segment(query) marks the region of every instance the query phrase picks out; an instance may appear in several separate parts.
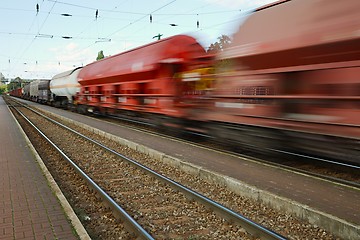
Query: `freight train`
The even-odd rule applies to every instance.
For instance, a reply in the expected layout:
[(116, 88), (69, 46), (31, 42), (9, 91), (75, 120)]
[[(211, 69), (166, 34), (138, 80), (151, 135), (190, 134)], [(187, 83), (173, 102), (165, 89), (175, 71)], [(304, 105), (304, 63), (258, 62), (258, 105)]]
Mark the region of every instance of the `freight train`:
[(201, 130), (224, 142), (243, 148), (294, 150), (353, 162), (360, 164), (360, 19), (358, 15), (360, 8), (360, 0), (348, 0), (346, 4), (335, 0), (283, 0), (262, 7), (250, 14), (233, 37), (231, 45), (214, 56), (207, 55), (203, 47), (192, 37), (181, 35), (171, 37), (92, 63), (81, 68), (56, 75), (48, 84), (38, 81), (39, 89), (40, 95), (40, 82), (50, 90), (41, 96), (33, 96), (27, 86), (22, 90), (14, 90), (11, 94), (24, 96), (31, 99), (51, 103), (58, 106), (70, 106), (82, 113), (95, 112), (106, 114), (117, 114), (145, 118), (158, 125)]
[(316, 0), (301, 0), (297, 1), (280, 1), (259, 9), (247, 19), (234, 36), (232, 45), (218, 55), (218, 60), (224, 62), (221, 69), (218, 69), (216, 85), (212, 94), (212, 108), (204, 116), (211, 124), (211, 131), (216, 137), (248, 145), (278, 149), (294, 149), (315, 154), (359, 163), (360, 159), (360, 36), (360, 19), (358, 15), (360, 8), (360, 1), (351, 0), (342, 5), (339, 1)]

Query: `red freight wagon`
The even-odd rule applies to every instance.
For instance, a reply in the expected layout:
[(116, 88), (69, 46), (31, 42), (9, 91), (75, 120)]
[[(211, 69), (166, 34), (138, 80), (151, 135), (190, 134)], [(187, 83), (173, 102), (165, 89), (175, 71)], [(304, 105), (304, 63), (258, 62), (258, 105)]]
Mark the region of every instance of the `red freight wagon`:
[(22, 97), (23, 93), (23, 88), (16, 88), (18, 89), (14, 89), (9, 92), (10, 95), (13, 96), (18, 97)]
[(205, 50), (194, 38), (183, 35), (177, 35), (142, 46), (101, 60), (90, 64), (84, 67), (79, 74), (78, 79), (81, 86), (81, 90), (79, 96), (79, 106), (87, 111), (93, 111), (113, 113), (131, 114), (138, 113), (155, 114), (163, 116), (174, 117), (184, 117), (186, 114), (186, 109), (182, 103), (181, 96), (184, 82), (178, 73), (190, 70), (196, 60), (205, 55)]
[(359, 102), (360, 98), (360, 20), (359, 16), (360, 0), (349, 0), (345, 3), (335, 0), (294, 0), (292, 1), (281, 1), (262, 7), (250, 15), (240, 27), (233, 40), (231, 46), (218, 55), (218, 59), (224, 67), (218, 71), (213, 107), (204, 118), (213, 122), (212, 132), (225, 139), (250, 146), (274, 148), (289, 148), (359, 162), (360, 118)]

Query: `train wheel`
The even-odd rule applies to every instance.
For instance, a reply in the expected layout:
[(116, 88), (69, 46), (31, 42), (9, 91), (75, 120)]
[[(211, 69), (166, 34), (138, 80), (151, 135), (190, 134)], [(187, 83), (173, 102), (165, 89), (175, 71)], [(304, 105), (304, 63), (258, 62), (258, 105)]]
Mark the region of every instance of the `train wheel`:
[(284, 144), (281, 144), (281, 134), (275, 130), (266, 128), (261, 128), (250, 126), (242, 125), (238, 125), (223, 123), (213, 123), (209, 125), (209, 134), (218, 142), (236, 151), (253, 150), (262, 152), (266, 152), (273, 151), (273, 149), (282, 149)]

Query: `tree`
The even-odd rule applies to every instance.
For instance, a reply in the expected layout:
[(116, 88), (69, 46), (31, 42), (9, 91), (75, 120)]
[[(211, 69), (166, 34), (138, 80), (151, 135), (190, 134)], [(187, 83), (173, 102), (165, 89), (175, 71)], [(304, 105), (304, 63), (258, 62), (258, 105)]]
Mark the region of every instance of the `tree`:
[(98, 52), (98, 55), (96, 59), (97, 61), (103, 59), (104, 59), (104, 57), (103, 50), (102, 50)]
[(0, 94), (4, 94), (2, 93), (7, 92), (7, 85), (3, 84), (4, 85), (0, 85)]
[(219, 43), (222, 50), (226, 47), (231, 44), (231, 39), (230, 37), (226, 35), (222, 35), (222, 36), (217, 39), (219, 39)]
[(5, 83), (6, 81), (6, 80), (3, 74), (0, 72), (0, 81), (1, 83)]
[(207, 52), (211, 53), (215, 53), (219, 51), (221, 51), (220, 44), (217, 42), (213, 43), (209, 46), (209, 47), (207, 51)]
[(215, 53), (221, 51), (231, 43), (231, 38), (229, 36), (225, 35), (221, 35), (221, 36), (217, 38), (219, 40), (216, 42), (211, 44), (208, 48), (207, 52), (211, 53)]
[(9, 91), (19, 88), (23, 87), (25, 81), (19, 77), (15, 77), (17, 78), (11, 80), (7, 87)]

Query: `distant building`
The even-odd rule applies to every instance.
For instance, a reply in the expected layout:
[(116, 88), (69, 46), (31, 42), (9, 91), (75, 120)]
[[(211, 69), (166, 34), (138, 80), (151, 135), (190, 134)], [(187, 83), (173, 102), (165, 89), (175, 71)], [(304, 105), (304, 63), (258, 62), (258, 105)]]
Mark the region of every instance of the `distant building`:
[(7, 81), (2, 73), (0, 71), (0, 85), (8, 83), (7, 82)]

